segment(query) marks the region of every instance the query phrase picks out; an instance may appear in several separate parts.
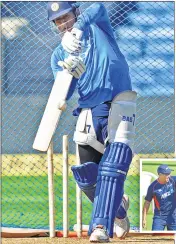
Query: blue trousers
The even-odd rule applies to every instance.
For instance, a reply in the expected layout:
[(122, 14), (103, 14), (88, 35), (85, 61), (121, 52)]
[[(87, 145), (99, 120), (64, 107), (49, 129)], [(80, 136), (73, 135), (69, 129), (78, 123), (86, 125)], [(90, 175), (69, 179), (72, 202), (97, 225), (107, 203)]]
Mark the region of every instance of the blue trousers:
[(163, 231), (166, 227), (168, 231), (176, 231), (176, 219), (175, 219), (172, 217), (155, 216), (154, 216), (153, 218), (152, 231)]

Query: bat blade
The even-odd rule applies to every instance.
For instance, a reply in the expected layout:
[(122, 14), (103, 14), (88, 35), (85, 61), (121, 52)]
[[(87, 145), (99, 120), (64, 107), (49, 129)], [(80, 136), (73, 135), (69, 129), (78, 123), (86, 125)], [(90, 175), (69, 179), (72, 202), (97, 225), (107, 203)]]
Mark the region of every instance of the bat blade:
[(33, 148), (40, 151), (47, 151), (48, 148), (50, 143), (58, 124), (62, 112), (63, 111), (58, 108), (60, 100), (66, 100), (67, 95), (71, 84), (72, 79), (72, 75), (67, 72), (67, 70), (62, 70), (64, 71), (58, 71), (57, 76), (52, 88), (47, 104), (41, 121), (39, 127), (33, 144)]

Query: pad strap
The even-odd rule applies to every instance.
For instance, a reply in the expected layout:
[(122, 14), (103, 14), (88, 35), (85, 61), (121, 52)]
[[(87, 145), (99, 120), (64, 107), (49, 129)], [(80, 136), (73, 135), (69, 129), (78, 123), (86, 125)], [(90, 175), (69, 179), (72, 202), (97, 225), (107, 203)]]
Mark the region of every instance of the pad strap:
[(77, 144), (82, 145), (89, 145), (95, 149), (99, 152), (103, 154), (104, 150), (104, 145), (97, 140), (96, 139), (94, 135), (88, 134), (83, 133), (83, 132), (76, 131), (75, 130), (73, 139)]

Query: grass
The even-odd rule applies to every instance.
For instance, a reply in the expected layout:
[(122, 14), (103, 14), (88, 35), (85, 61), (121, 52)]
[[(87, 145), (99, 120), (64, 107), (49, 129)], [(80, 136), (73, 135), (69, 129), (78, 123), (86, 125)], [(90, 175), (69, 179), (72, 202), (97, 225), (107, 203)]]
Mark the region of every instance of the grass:
[(163, 164), (167, 164), (171, 169), (175, 170), (175, 175), (176, 173), (176, 161), (174, 162), (169, 160), (165, 161), (167, 160), (162, 161), (164, 160), (160, 161), (145, 161), (145, 159), (142, 163), (142, 170), (144, 171), (148, 171), (155, 174), (156, 176), (157, 174), (157, 169), (159, 165)]
[[(48, 199), (47, 180), (47, 176), (28, 176), (30, 177), (22, 176), (4, 176), (2, 180), (2, 222), (3, 226), (25, 227), (34, 228), (48, 228)], [(138, 212), (139, 206), (138, 207), (139, 191), (139, 176), (129, 176), (125, 189), (126, 194), (131, 194), (131, 184), (133, 181), (134, 189), (134, 195), (130, 198), (131, 202), (131, 206), (129, 212), (131, 224), (135, 226), (139, 226)], [(57, 229), (62, 229), (63, 206), (62, 205), (62, 176), (55, 176), (55, 196), (56, 218)], [(76, 204), (75, 200), (76, 198), (75, 191), (76, 193), (75, 184), (71, 176), (69, 179), (69, 211), (70, 229), (76, 222)], [(83, 197), (83, 224), (89, 224), (90, 219), (91, 215), (92, 204), (88, 201), (86, 197)]]
[[(6, 154), (2, 156), (2, 212), (2, 225), (7, 226), (35, 228), (48, 228), (49, 224), (48, 213), (48, 184), (46, 154)], [(127, 179), (125, 183), (125, 193), (130, 196), (130, 203), (129, 216), (132, 227), (133, 226), (139, 227), (139, 158), (152, 158), (157, 157), (165, 158), (163, 157), (173, 158), (173, 154), (164, 154), (146, 155), (135, 155), (132, 165), (129, 171)], [(57, 229), (62, 229), (63, 208), (62, 203), (62, 154), (54, 154), (54, 170), (55, 174), (54, 178), (55, 182), (55, 198), (56, 220)], [(69, 225), (71, 229), (76, 222), (76, 190), (75, 183), (71, 175), (70, 167), (69, 169)], [(89, 224), (91, 217), (92, 204), (83, 195), (83, 224)], [(75, 164), (75, 155), (69, 155), (69, 166)], [(149, 228), (151, 224), (151, 217), (149, 212), (148, 218)], [(156, 168), (153, 169), (155, 172)]]

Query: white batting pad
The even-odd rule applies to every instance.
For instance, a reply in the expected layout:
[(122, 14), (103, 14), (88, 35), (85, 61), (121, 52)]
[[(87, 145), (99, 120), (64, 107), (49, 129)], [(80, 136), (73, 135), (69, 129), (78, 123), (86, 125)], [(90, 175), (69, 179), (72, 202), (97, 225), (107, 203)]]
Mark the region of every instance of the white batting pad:
[(108, 120), (108, 140), (110, 143), (115, 142), (121, 142), (126, 144), (129, 145), (132, 150), (133, 150), (133, 144), (135, 133), (136, 112), (136, 103), (137, 93), (133, 91), (126, 91), (119, 94), (113, 99)]
[(98, 151), (102, 153), (104, 152), (104, 145), (100, 143), (97, 139), (93, 123), (92, 118), (92, 114), (91, 109), (82, 109), (82, 110), (78, 118), (77, 124), (76, 127), (76, 131), (75, 131), (73, 140), (78, 144), (81, 145), (89, 145)]

